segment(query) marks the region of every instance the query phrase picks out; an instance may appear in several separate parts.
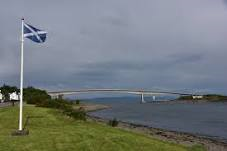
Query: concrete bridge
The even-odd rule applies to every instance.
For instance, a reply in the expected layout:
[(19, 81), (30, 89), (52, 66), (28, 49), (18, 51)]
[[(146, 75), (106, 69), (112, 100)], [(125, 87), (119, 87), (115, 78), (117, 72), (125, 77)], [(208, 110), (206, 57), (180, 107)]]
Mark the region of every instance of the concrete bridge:
[(71, 95), (85, 93), (120, 93), (131, 94), (140, 95), (141, 97), (141, 103), (145, 103), (144, 96), (144, 95), (153, 96), (153, 100), (155, 100), (155, 96), (160, 95), (166, 95), (164, 94), (173, 95), (192, 95), (194, 94), (186, 93), (175, 92), (161, 91), (144, 90), (140, 89), (136, 90), (130, 89), (79, 89), (81, 90), (67, 91), (56, 91), (48, 92), (48, 93), (52, 98), (56, 98), (63, 97), (65, 95)]

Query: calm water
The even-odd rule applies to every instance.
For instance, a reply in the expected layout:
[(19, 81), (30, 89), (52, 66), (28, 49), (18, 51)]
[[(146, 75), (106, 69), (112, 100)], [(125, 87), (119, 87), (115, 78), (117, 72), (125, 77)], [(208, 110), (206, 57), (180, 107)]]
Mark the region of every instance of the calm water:
[(113, 107), (110, 109), (104, 110), (91, 113), (93, 115), (109, 119), (116, 118), (120, 120), (125, 121), (141, 124), (148, 125), (154, 127), (178, 131), (186, 132), (220, 138), (227, 139), (227, 103), (211, 103), (189, 104), (158, 104), (153, 103), (139, 104), (139, 98), (103, 98), (101, 99), (97, 99), (89, 100), (89, 102), (95, 102), (110, 105)]

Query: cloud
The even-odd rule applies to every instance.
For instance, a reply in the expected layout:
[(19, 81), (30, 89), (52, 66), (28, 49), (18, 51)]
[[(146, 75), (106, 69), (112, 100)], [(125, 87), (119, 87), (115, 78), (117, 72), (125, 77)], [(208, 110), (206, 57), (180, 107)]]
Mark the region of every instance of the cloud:
[(46, 43), (40, 45), (32, 42), (26, 39), (25, 44), (25, 85), (31, 85), (51, 90), (64, 89), (72, 89), (88, 87), (139, 88), (143, 88), (152, 89), (152, 88), (185, 90), (210, 91), (222, 93), (226, 93), (227, 87), (225, 81), (227, 74), (225, 69), (227, 50), (226, 36), (227, 30), (227, 16), (226, 1), (220, 0), (203, 0), (199, 1), (195, 0), (188, 1), (176, 0), (169, 1), (159, 0), (143, 0), (139, 2), (136, 0), (123, 0), (107, 1), (101, 0), (95, 1), (77, 1), (69, 0), (66, 2), (56, 1), (54, 5), (52, 1), (42, 0), (34, 6), (34, 2), (23, 0), (19, 2), (7, 0), (0, 1), (0, 17), (1, 21), (0, 38), (0, 84), (7, 83), (19, 85), (20, 57), (20, 20), (21, 16), (25, 16), (25, 21), (37, 27), (48, 31), (48, 37)]
[(205, 54), (199, 53), (194, 53), (194, 54), (189, 52), (187, 53), (180, 53), (174, 54), (170, 56), (173, 60), (172, 59), (172, 63), (178, 64), (187, 63), (199, 63), (197, 62), (202, 61), (202, 59), (204, 59)]

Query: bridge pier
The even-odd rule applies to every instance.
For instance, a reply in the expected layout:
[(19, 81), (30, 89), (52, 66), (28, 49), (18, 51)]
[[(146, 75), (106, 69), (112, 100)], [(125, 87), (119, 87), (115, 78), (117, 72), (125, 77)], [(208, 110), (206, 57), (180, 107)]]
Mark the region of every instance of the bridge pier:
[(154, 102), (156, 100), (156, 96), (154, 96), (152, 98)]
[(144, 99), (144, 95), (145, 94), (141, 93), (141, 102), (139, 103), (143, 104), (141, 103), (146, 103)]

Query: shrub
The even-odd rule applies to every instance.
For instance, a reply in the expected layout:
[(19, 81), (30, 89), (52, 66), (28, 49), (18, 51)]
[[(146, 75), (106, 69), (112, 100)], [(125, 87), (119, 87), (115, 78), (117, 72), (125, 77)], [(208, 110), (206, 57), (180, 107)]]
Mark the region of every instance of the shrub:
[(46, 91), (38, 89), (36, 89), (32, 87), (27, 87), (29, 88), (25, 88), (24, 91), (24, 100), (29, 104), (38, 104), (43, 103), (44, 100), (50, 100), (51, 98), (47, 93)]
[(108, 124), (113, 127), (117, 127), (119, 123), (117, 119), (115, 118), (111, 120), (110, 119)]
[(74, 118), (74, 119), (86, 121), (86, 114), (85, 110), (81, 108), (77, 110), (76, 110), (72, 108), (67, 108), (69, 109), (66, 109), (62, 112), (65, 114), (70, 117)]
[(74, 109), (71, 114), (71, 117), (75, 118), (74, 119), (86, 121), (86, 114), (85, 110), (79, 110), (81, 109), (77, 110)]
[(180, 100), (193, 100), (192, 96), (190, 95), (186, 95), (188, 96), (181, 96), (177, 99)]
[(79, 105), (80, 104), (80, 100), (76, 100), (76, 105)]
[(72, 104), (69, 102), (65, 100), (60, 99), (56, 99), (52, 100), (48, 99), (49, 100), (44, 100), (37, 102), (36, 101), (36, 106), (41, 107), (43, 107), (52, 108), (65, 110), (66, 109), (72, 108)]

